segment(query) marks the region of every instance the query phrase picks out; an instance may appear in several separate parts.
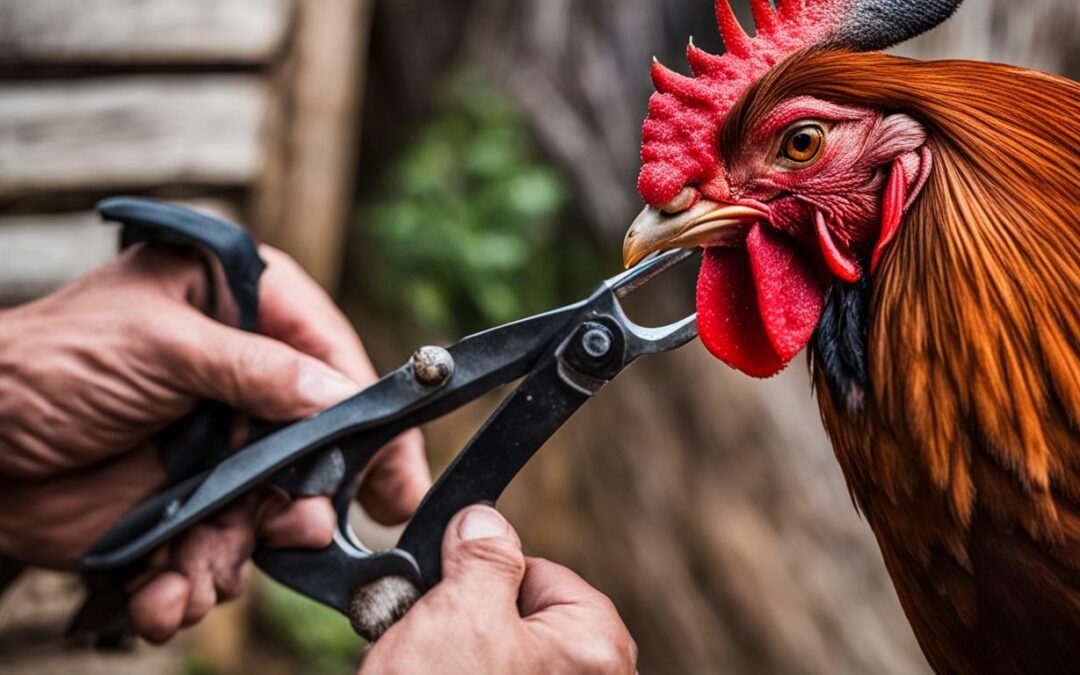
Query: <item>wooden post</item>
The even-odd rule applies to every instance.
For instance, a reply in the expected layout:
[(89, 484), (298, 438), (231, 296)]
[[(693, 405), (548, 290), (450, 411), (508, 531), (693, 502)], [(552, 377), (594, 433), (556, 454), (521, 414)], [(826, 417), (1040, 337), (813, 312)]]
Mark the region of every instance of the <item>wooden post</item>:
[(349, 211), (359, 124), (359, 102), (372, 2), (368, 0), (304, 0), (297, 5), (298, 15), (291, 60), (282, 66), (280, 76), (291, 81), (292, 86), (283, 87), (288, 99), (283, 106), (281, 120), (284, 144), (252, 194), (250, 221), (263, 240), (289, 252), (325, 287), (334, 290), (340, 277), (345, 228)]

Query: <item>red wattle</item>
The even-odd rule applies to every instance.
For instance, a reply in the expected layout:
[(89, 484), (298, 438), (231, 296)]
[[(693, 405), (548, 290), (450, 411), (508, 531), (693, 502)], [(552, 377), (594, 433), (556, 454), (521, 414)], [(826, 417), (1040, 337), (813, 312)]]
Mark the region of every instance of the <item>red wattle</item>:
[(897, 158), (893, 162), (883, 198), (881, 224), (879, 239), (872, 254), (871, 267), (871, 273), (876, 272), (885, 252), (897, 232), (903, 213), (904, 204), (906, 197), (906, 178), (901, 160)]
[(755, 377), (768, 377), (780, 371), (785, 365), (772, 347), (764, 328), (758, 306), (748, 252), (744, 247), (731, 248), (713, 247), (705, 250), (697, 285), (697, 304), (699, 336), (706, 348), (717, 358), (733, 368)]
[(809, 341), (821, 313), (823, 294), (811, 265), (798, 251), (796, 243), (786, 235), (758, 223), (749, 232), (745, 247), (713, 247), (705, 251), (697, 288), (698, 329), (703, 343), (713, 355), (730, 366), (752, 376), (764, 378), (780, 372)]
[(831, 234), (821, 211), (816, 211), (815, 216), (816, 232), (818, 237), (818, 241), (827, 265), (833, 274), (844, 281), (851, 283), (856, 282), (861, 275), (861, 271), (857, 262), (841, 251)]

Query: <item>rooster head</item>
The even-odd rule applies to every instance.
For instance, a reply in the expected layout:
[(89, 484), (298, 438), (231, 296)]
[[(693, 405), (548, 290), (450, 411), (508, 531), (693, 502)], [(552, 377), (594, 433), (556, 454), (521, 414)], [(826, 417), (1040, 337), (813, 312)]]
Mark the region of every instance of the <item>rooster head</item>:
[(877, 269), (906, 209), (913, 203), (929, 173), (932, 159), (925, 130), (917, 120), (899, 112), (836, 104), (804, 95), (776, 101), (754, 94), (767, 85), (769, 71), (806, 48), (877, 51), (926, 31), (949, 17), (961, 0), (786, 0), (775, 10), (768, 0), (750, 0), (757, 31), (752, 39), (741, 28), (727, 0), (716, 0), (716, 13), (726, 52), (716, 57), (689, 44), (688, 57), (692, 76), (683, 76), (654, 61), (651, 75), (656, 88), (644, 126), (639, 190), (647, 206), (625, 236), (624, 261), (629, 267), (653, 251), (694, 245), (706, 248), (697, 288), (698, 325), (703, 344), (720, 360), (750, 375), (767, 378), (783, 369), (808, 343), (817, 327), (830, 283), (852, 283)]

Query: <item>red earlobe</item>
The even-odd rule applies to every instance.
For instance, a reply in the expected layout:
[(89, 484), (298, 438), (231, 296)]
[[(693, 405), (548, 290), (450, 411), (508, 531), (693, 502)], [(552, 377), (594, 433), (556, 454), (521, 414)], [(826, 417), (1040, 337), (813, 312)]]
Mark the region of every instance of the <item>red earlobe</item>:
[(819, 243), (827, 265), (833, 274), (844, 281), (850, 283), (856, 282), (861, 275), (861, 270), (857, 262), (841, 252), (828, 229), (822, 211), (816, 211), (815, 216), (816, 230)]
[(906, 180), (900, 159), (896, 159), (893, 163), (883, 199), (882, 210), (881, 227), (878, 241), (873, 252), (871, 262), (871, 273), (875, 272), (885, 251), (897, 232), (903, 213), (906, 191)]

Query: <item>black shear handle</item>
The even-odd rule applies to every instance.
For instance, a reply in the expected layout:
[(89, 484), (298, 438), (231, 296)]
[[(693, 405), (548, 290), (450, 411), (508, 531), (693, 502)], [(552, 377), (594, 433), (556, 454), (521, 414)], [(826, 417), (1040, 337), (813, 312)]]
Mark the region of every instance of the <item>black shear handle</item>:
[[(120, 245), (122, 249), (144, 242), (193, 247), (201, 252), (209, 283), (211, 316), (224, 323), (248, 331), (255, 331), (258, 314), (258, 283), (265, 266), (250, 235), (240, 226), (175, 205), (144, 199), (117, 197), (98, 203), (98, 210), (103, 219), (121, 224)], [(170, 485), (208, 468), (228, 453), (230, 432), (235, 412), (219, 402), (204, 400), (199, 402), (193, 412), (160, 432), (155, 439)]]

